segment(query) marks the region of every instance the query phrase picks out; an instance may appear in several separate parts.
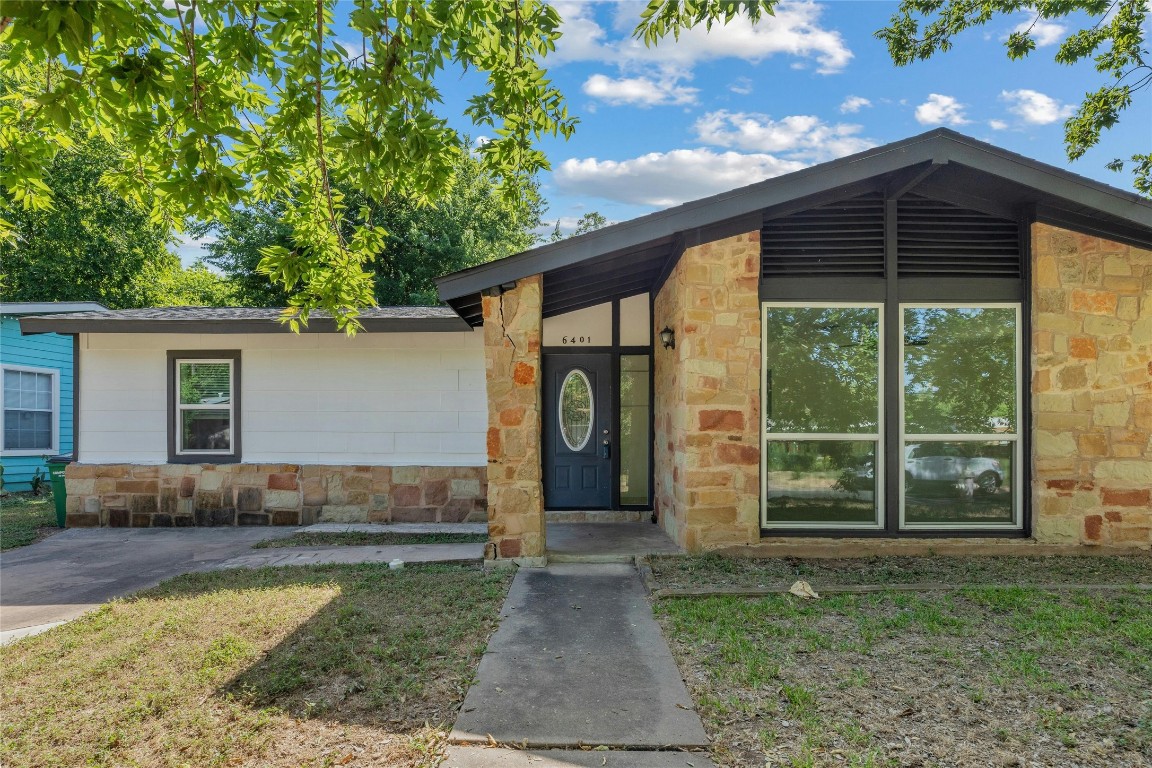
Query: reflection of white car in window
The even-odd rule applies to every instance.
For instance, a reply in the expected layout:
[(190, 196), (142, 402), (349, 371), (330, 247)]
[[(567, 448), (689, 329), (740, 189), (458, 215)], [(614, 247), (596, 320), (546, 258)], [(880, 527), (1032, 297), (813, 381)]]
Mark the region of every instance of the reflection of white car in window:
[(941, 442), (926, 442), (918, 444), (908, 445), (905, 449), (905, 466), (906, 480), (910, 483), (950, 483), (963, 486), (972, 481), (971, 489), (986, 494), (994, 494), (1003, 483), (1003, 471), (1000, 461), (994, 458), (965, 456), (956, 444)]

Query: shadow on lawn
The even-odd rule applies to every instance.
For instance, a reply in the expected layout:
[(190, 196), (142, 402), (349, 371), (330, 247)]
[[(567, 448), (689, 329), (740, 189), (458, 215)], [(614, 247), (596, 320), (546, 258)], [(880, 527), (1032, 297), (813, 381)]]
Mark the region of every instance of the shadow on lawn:
[[(337, 594), (272, 648), (248, 654), (253, 662), (217, 689), (217, 695), (231, 697), (256, 708), (272, 707), (302, 719), (321, 719), (366, 726), (382, 726), (402, 732), (453, 721), (495, 624), (510, 577), (471, 565), (410, 566), (400, 571), (390, 571), (385, 564), (218, 572), (173, 581), (167, 592), (175, 597), (184, 591), (199, 591), (215, 583), (217, 588), (266, 590), (271, 601), (279, 590), (297, 587), (336, 587)], [(227, 634), (214, 640), (207, 657), (214, 653), (224, 661), (243, 649), (244, 642)]]

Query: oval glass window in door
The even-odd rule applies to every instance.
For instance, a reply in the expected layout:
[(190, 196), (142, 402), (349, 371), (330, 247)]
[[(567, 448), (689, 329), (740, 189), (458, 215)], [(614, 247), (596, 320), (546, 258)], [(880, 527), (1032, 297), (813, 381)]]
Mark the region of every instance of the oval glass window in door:
[(558, 416), (561, 435), (568, 448), (573, 451), (580, 451), (588, 444), (592, 431), (593, 396), (591, 384), (586, 374), (578, 369), (574, 369), (566, 375), (561, 386), (558, 407)]

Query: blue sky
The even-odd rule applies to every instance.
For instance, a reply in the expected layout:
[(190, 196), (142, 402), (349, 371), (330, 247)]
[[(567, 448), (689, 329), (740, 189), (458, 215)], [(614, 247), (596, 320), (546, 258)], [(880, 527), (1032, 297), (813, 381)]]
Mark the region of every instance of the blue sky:
[[(1003, 43), (1013, 28), (1034, 22), (1029, 14), (999, 20), (961, 36), (954, 50), (904, 68), (894, 67), (883, 43), (872, 36), (898, 8), (895, 1), (781, 2), (775, 16), (754, 27), (742, 19), (711, 31), (694, 30), (649, 50), (630, 38), (643, 2), (562, 2), (554, 2), (564, 21), (564, 36), (548, 62), (550, 74), (581, 121), (571, 140), (549, 139), (543, 145), (554, 169), (541, 178), (549, 222), (569, 230), (584, 212), (597, 211), (616, 222), (944, 126), (1025, 155), (1122, 188), (1130, 189), (1130, 173), (1108, 171), (1105, 162), (1152, 149), (1152, 97), (1144, 93), (1095, 149), (1073, 164), (1064, 154), (1062, 122), (1086, 93), (1105, 82), (1089, 63), (1069, 67), (1052, 61), (1059, 43), (1084, 20), (1036, 24), (1037, 50), (1023, 61), (1009, 61)], [(457, 129), (480, 137), (484, 131), (468, 124), (461, 113), (477, 82), (454, 74), (439, 82), (445, 97), (444, 114)], [(196, 258), (199, 250), (192, 243), (178, 249), (186, 263)]]

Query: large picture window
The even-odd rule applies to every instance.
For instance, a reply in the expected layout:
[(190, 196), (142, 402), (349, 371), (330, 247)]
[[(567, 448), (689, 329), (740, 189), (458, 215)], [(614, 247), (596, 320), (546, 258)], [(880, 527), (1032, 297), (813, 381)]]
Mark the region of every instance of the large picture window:
[(3, 371), (3, 452), (8, 455), (37, 455), (58, 452), (58, 423), (59, 409), (58, 372), (54, 370), (18, 366), (4, 366)]
[(880, 527), (881, 521), (878, 499), (882, 474), (877, 473), (882, 417), (882, 308), (878, 305), (803, 304), (777, 303), (763, 306), (764, 351), (763, 392), (765, 441), (762, 480), (765, 525), (781, 527)]
[[(1022, 525), (1020, 416), (1021, 412), (1020, 304), (900, 304), (898, 347), (888, 351), (899, 359), (900, 380), (886, 383), (883, 306), (772, 302), (763, 304), (764, 363), (763, 368), (764, 447), (762, 463), (763, 525), (768, 528), (886, 528), (890, 530), (1019, 529)], [(885, 401), (899, 410), (899, 429), (885, 429)], [(902, 477), (895, 497), (885, 491), (885, 476)], [(886, 466), (901, 468), (888, 474)]]
[(173, 461), (239, 461), (238, 407), (239, 403), (239, 353), (170, 353), (170, 455)]

